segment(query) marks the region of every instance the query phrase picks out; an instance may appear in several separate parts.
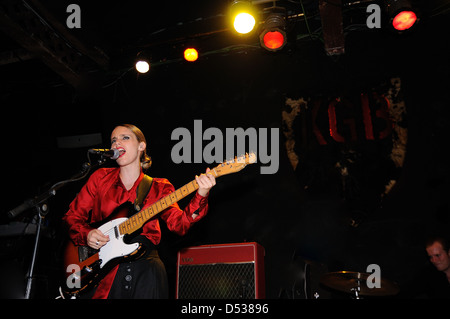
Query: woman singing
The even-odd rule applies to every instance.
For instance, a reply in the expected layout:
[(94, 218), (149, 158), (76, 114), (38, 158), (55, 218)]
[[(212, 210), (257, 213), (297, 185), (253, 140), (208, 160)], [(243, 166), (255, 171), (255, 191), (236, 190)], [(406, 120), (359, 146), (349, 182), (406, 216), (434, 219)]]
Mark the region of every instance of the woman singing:
[[(111, 135), (111, 148), (120, 151), (120, 156), (116, 161), (119, 168), (101, 168), (94, 172), (70, 205), (69, 210), (63, 218), (63, 222), (67, 225), (70, 238), (77, 245), (89, 246), (97, 250), (109, 242), (109, 237), (97, 229), (93, 229), (88, 223), (98, 222), (104, 220), (118, 207), (124, 203), (136, 201), (137, 187), (144, 177), (144, 171), (151, 166), (151, 160), (146, 153), (147, 144), (143, 133), (136, 126), (129, 124), (116, 126)], [(154, 218), (144, 224), (138, 239), (147, 249), (145, 256), (132, 262), (126, 261), (113, 268), (100, 282), (96, 288), (81, 296), (85, 298), (168, 298), (168, 286), (165, 268), (157, 253), (156, 248), (161, 239), (161, 232), (158, 219)], [(214, 176), (207, 169), (205, 174), (196, 177), (199, 188), (185, 209), (181, 210), (176, 203), (161, 212), (159, 216), (167, 225), (168, 229), (180, 235), (184, 235), (192, 225), (206, 215), (208, 208), (208, 195), (210, 190), (216, 183)], [(151, 188), (142, 204), (143, 209), (175, 190), (173, 186), (166, 178), (153, 178)]]

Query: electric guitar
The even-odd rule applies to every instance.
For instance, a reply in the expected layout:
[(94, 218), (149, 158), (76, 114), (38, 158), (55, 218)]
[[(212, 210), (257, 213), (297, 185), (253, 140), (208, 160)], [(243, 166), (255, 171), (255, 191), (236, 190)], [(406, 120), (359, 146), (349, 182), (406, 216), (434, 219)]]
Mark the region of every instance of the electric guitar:
[[(141, 242), (130, 243), (129, 241), (143, 226), (149, 220), (170, 206), (198, 189), (200, 185), (194, 180), (177, 190), (131, 216), (128, 216), (134, 212), (133, 204), (128, 202), (120, 206), (105, 220), (101, 221), (99, 225), (91, 224), (92, 227), (97, 228), (105, 234), (109, 235), (109, 241), (99, 249), (94, 249), (88, 246), (77, 246), (69, 239), (63, 254), (64, 273), (61, 289), (63, 293), (74, 296), (98, 284), (101, 279), (112, 269), (121, 262), (137, 259), (146, 252)], [(237, 157), (232, 160), (221, 163), (210, 171), (216, 178), (225, 175), (237, 172), (243, 169), (248, 164), (256, 163), (256, 155), (252, 153)]]

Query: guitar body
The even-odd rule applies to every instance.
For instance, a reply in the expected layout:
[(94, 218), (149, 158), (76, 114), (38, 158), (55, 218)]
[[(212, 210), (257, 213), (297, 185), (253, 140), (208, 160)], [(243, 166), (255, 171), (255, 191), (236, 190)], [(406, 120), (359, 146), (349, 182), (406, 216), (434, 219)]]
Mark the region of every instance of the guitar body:
[(76, 246), (70, 239), (67, 244), (63, 256), (64, 269), (65, 273), (62, 288), (63, 292), (70, 295), (75, 295), (80, 293), (88, 288), (96, 286), (100, 280), (106, 276), (110, 270), (120, 263), (126, 260), (136, 259), (142, 256), (145, 252), (142, 244), (138, 242), (132, 243), (127, 243), (127, 239), (132, 236), (119, 234), (118, 225), (126, 221), (130, 213), (135, 212), (132, 203), (128, 202), (118, 207), (99, 227), (92, 223), (93, 228), (97, 228), (105, 234), (109, 235), (109, 242), (98, 250), (92, 248), (88, 246)]

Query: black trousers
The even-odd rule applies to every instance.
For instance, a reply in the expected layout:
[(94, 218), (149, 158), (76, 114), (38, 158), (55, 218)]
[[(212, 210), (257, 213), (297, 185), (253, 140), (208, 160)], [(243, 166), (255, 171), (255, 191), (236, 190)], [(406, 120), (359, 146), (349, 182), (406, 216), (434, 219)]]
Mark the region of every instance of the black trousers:
[[(125, 262), (120, 264), (107, 299), (168, 299), (168, 281), (165, 267), (156, 250), (150, 250), (140, 259), (133, 261)], [(95, 295), (96, 287), (81, 294), (78, 298), (83, 299), (90, 299)]]
[(165, 267), (156, 250), (147, 253), (143, 258), (133, 261), (127, 262), (120, 264), (107, 299), (168, 299), (168, 281)]

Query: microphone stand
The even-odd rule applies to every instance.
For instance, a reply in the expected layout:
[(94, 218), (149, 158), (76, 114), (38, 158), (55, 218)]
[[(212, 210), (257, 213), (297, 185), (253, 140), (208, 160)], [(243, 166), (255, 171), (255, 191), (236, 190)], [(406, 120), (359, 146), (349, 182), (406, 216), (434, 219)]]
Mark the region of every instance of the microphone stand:
[(55, 184), (47, 191), (33, 198), (26, 200), (20, 205), (8, 212), (8, 216), (11, 220), (30, 208), (36, 208), (38, 216), (35, 241), (32, 258), (29, 268), (25, 293), (25, 299), (29, 299), (31, 294), (31, 290), (33, 282), (34, 268), (39, 247), (42, 223), (49, 210), (47, 202), (49, 198), (56, 195), (56, 191), (63, 187), (68, 183), (78, 181), (84, 179), (94, 167), (97, 167), (103, 164), (107, 160), (103, 155), (96, 164), (92, 166), (88, 153), (89, 162), (83, 163), (81, 170), (76, 174), (66, 180), (61, 181)]

